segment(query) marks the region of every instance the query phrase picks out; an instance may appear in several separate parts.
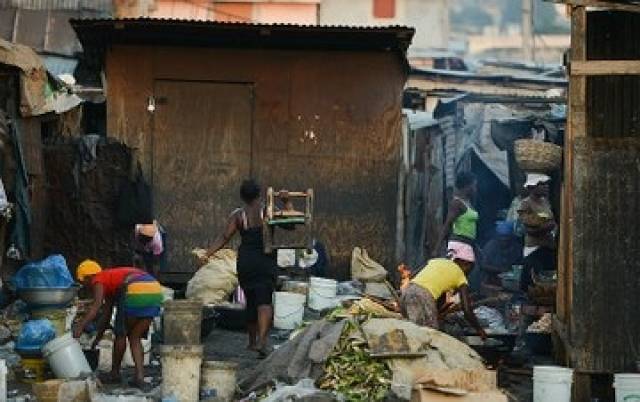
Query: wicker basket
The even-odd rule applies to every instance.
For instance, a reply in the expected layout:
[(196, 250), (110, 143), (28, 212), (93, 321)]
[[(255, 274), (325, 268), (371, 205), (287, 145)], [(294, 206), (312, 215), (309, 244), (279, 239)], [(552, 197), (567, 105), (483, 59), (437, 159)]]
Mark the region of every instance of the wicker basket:
[(520, 168), (525, 171), (542, 173), (554, 171), (561, 167), (562, 159), (562, 147), (551, 143), (528, 139), (521, 139), (514, 142), (514, 149), (516, 160)]

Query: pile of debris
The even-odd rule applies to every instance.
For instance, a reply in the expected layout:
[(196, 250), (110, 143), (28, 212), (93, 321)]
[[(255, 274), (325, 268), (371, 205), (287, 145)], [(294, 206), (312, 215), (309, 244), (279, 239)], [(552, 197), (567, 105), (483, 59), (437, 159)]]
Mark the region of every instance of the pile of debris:
[(314, 322), (281, 346), (242, 380), (239, 385), (245, 395), (260, 395), (275, 402), (282, 399), (272, 398), (280, 393), (284, 384), (294, 384), (309, 378), (318, 389), (331, 392), (335, 400), (358, 401), (379, 401), (391, 396), (401, 400), (411, 400), (426, 392), (453, 392), (466, 394), (489, 393), (499, 401), (502, 396), (496, 386), (495, 373), (486, 369), (480, 356), (467, 345), (437, 330), (419, 326), (398, 318), (391, 318), (395, 313), (368, 299), (361, 299), (348, 308), (339, 307), (322, 319)]

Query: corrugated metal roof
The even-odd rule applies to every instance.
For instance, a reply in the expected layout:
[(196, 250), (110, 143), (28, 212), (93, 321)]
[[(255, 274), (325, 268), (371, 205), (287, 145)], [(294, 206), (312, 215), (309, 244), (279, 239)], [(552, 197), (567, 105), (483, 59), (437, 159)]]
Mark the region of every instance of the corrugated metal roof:
[(70, 22), (84, 46), (98, 46), (112, 43), (180, 46), (239, 47), (294, 48), (319, 48), (331, 50), (401, 50), (404, 54), (411, 43), (415, 30), (405, 26), (374, 26), (308, 25), (277, 23), (272, 24), (260, 23), (146, 18), (127, 18), (121, 19), (103, 18), (75, 19)]
[(308, 24), (282, 23), (270, 23), (239, 21), (227, 21), (199, 19), (166, 18), (144, 17), (136, 17), (134, 18), (78, 18), (71, 21), (75, 24), (100, 24), (105, 23), (109, 24), (116, 23), (128, 23), (148, 25), (170, 25), (174, 24), (183, 25), (196, 25), (212, 27), (225, 26), (267, 27), (284, 27), (306, 29), (333, 30), (366, 31), (409, 31), (413, 33), (415, 29), (411, 27), (402, 25), (330, 25)]
[(0, 0), (0, 8), (17, 8), (35, 10), (90, 10), (110, 12), (113, 8), (112, 0)]
[(520, 77), (516, 77), (509, 75), (484, 75), (471, 72), (448, 70), (417, 68), (412, 68), (411, 75), (415, 77), (427, 77), (446, 80), (448, 79), (455, 80), (472, 80), (481, 82), (510, 84), (508, 83), (522, 83), (563, 87), (567, 86), (567, 80), (562, 78), (556, 78), (544, 76)]

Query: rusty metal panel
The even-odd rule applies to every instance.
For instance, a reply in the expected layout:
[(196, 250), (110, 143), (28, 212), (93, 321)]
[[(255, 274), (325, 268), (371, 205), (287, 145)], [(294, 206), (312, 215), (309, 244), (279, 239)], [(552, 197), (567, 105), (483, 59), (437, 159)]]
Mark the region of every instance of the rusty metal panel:
[(13, 41), (13, 32), (16, 10), (12, 9), (0, 9), (0, 38), (9, 41)]
[(230, 213), (241, 204), (238, 193), (240, 182), (250, 176), (251, 154), (252, 85), (160, 80), (155, 83), (155, 94), (158, 109), (154, 112), (153, 151), (153, 187), (156, 216), (167, 229), (170, 238), (168, 254), (170, 271), (191, 271), (195, 268), (193, 258), (190, 253), (194, 247), (205, 247), (222, 233)]
[[(586, 122), (588, 135), (607, 138), (640, 137), (640, 76), (599, 76), (586, 78), (586, 91), (587, 107)], [(640, 14), (627, 12), (591, 11), (587, 14), (587, 60), (635, 60), (640, 59), (640, 41), (627, 39), (640, 37)]]
[(48, 12), (46, 11), (34, 10), (19, 10), (16, 16), (18, 23), (18, 29), (16, 33), (15, 42), (29, 46), (38, 49), (43, 49), (46, 35)]
[(46, 37), (44, 50), (67, 55), (72, 55), (83, 50), (74, 32), (69, 23), (69, 19), (77, 17), (77, 13), (69, 11), (57, 11), (55, 12), (50, 12), (48, 22), (49, 26)]
[[(147, 97), (153, 94), (153, 79), (253, 83), (255, 90), (253, 119), (245, 122), (253, 124), (252, 173), (263, 185), (296, 189), (314, 188), (316, 196), (315, 225), (318, 238), (326, 244), (332, 259), (333, 274), (341, 278), (348, 277), (351, 252), (354, 246), (365, 246), (375, 258), (391, 269), (395, 263), (396, 219), (401, 130), (401, 101), (405, 74), (399, 59), (392, 52), (298, 51), (217, 49), (174, 47), (114, 46), (107, 52), (107, 107), (108, 133), (137, 148), (146, 173), (151, 173), (151, 147), (149, 115), (146, 111)], [(219, 227), (211, 227), (197, 235), (192, 231), (193, 246), (205, 243), (219, 233)], [(239, 180), (219, 189), (228, 200), (236, 199)], [(174, 187), (175, 193), (191, 196), (192, 189)], [(160, 145), (174, 138), (155, 136), (153, 142)], [(187, 124), (183, 116), (179, 116), (175, 125)], [(226, 206), (219, 210), (223, 219), (229, 212)], [(154, 154), (153, 167), (161, 166)], [(187, 220), (194, 219), (195, 212), (190, 211)]]
[(637, 316), (640, 303), (640, 261), (637, 257), (640, 253), (640, 168), (640, 139), (612, 140), (585, 138), (575, 141), (575, 217), (573, 233), (574, 250), (573, 301), (571, 323), (571, 343), (574, 349), (574, 364), (577, 369), (599, 371), (624, 372), (633, 368), (640, 355), (640, 321)]

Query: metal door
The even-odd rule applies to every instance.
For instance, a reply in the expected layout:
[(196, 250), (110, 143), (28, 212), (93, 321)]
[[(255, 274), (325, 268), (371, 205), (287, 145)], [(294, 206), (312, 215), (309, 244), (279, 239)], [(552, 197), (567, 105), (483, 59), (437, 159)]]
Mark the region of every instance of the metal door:
[(157, 80), (155, 84), (154, 93), (155, 102), (153, 144), (153, 176), (154, 206), (157, 219), (168, 231), (168, 271), (173, 272), (193, 271), (196, 267), (195, 260), (191, 254), (192, 248), (208, 246), (223, 230), (230, 212), (240, 205), (239, 188), (241, 181), (251, 175), (252, 90), (249, 84)]

